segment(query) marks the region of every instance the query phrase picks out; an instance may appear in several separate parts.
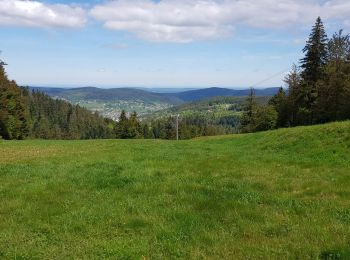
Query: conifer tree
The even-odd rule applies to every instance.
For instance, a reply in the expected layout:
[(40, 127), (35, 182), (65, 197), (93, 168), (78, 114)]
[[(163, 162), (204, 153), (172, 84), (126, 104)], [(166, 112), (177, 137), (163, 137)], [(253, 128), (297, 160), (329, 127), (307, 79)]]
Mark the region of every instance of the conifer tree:
[(125, 139), (129, 138), (128, 137), (128, 129), (129, 119), (127, 118), (125, 110), (122, 110), (122, 111), (119, 117), (118, 123), (117, 123), (115, 128), (116, 138)]
[(273, 106), (278, 114), (277, 123), (277, 127), (285, 127), (290, 125), (289, 109), (288, 104), (288, 98), (286, 93), (285, 90), (281, 87), (278, 92), (274, 97), (270, 99), (269, 104), (269, 105)]
[(142, 133), (142, 128), (136, 112), (133, 112), (130, 117), (129, 119), (128, 126), (128, 138), (141, 138), (143, 134)]
[(322, 21), (320, 17), (318, 17), (307, 42), (303, 50), (305, 57), (301, 61), (301, 68), (303, 69), (302, 74), (303, 80), (309, 83), (316, 83), (321, 77), (322, 79), (323, 71), (324, 67), (327, 61), (327, 45), (328, 41), (324, 26)]
[(297, 125), (301, 123), (299, 119), (300, 115), (300, 108), (305, 106), (305, 92), (303, 88), (303, 82), (299, 68), (294, 64), (290, 73), (285, 77), (284, 81), (286, 84), (288, 88), (288, 95), (285, 106), (286, 105), (287, 106), (288, 114), (288, 118), (285, 119), (286, 122), (290, 122), (288, 123), (293, 126)]
[(253, 88), (251, 88), (248, 96), (246, 101), (246, 105), (245, 105), (241, 123), (243, 133), (244, 132), (249, 132), (253, 131), (254, 126), (255, 116), (258, 106), (256, 101), (255, 92)]

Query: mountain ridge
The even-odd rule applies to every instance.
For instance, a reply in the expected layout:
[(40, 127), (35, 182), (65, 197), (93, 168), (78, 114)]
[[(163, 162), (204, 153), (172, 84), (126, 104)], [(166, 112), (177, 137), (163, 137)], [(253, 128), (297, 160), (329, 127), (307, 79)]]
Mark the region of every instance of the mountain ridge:
[[(121, 88), (111, 88), (107, 89), (87, 86), (89, 87), (67, 88), (34, 87), (29, 87), (30, 89), (39, 90), (51, 96), (65, 97), (66, 96), (73, 96), (79, 98), (84, 98), (90, 100), (100, 100), (121, 99), (125, 100), (137, 98), (149, 101), (155, 100), (169, 103), (173, 105), (185, 102), (197, 101), (213, 97), (226, 96), (236, 96), (240, 97), (249, 95), (250, 88), (244, 89), (237, 89), (214, 87), (199, 89), (189, 90), (178, 92), (174, 92), (170, 93), (166, 92), (155, 92), (151, 90), (136, 88), (129, 88), (125, 87)], [(272, 96), (277, 93), (279, 88), (275, 87), (260, 89), (255, 89), (256, 96)]]

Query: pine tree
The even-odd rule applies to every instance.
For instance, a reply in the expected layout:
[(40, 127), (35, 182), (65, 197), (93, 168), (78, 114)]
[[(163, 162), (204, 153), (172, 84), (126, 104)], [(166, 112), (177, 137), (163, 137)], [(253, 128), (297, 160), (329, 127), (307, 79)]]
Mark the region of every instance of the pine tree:
[(130, 117), (129, 120), (128, 134), (129, 138), (142, 138), (143, 136), (141, 124), (138, 118), (138, 116), (136, 112), (133, 112)]
[(125, 139), (129, 138), (128, 137), (128, 131), (129, 119), (127, 118), (125, 110), (122, 110), (121, 114), (120, 114), (118, 122), (115, 127), (115, 130), (116, 138)]
[(305, 53), (305, 57), (301, 61), (301, 68), (303, 69), (302, 74), (303, 80), (310, 84), (316, 83), (320, 79), (322, 78), (323, 72), (324, 67), (327, 61), (327, 45), (328, 41), (326, 33), (324, 27), (323, 23), (320, 17), (318, 17), (307, 42), (305, 47), (302, 51)]
[(297, 117), (296, 124), (309, 125), (315, 123), (316, 117), (314, 110), (318, 93), (317, 92), (317, 83), (324, 78), (325, 71), (325, 67), (327, 63), (328, 53), (328, 41), (322, 20), (318, 17), (303, 51), (305, 53), (305, 57), (301, 61), (301, 65), (302, 73), (301, 71), (302, 82), (299, 87), (299, 91), (297, 99)]
[(269, 104), (269, 105), (273, 106), (276, 111), (278, 114), (277, 122), (276, 126), (279, 127), (286, 127), (290, 125), (290, 117), (288, 103), (288, 98), (286, 93), (284, 89), (281, 87), (278, 92), (274, 97), (270, 99)]
[(290, 73), (285, 77), (284, 81), (286, 84), (288, 88), (288, 97), (286, 101), (287, 111), (288, 109), (289, 118), (287, 121), (289, 125), (295, 126), (302, 123), (299, 117), (300, 117), (300, 113), (299, 112), (300, 108), (305, 106), (305, 92), (303, 88), (303, 82), (299, 68), (294, 64)]
[(246, 102), (246, 104), (244, 108), (244, 111), (241, 122), (242, 131), (245, 132), (252, 132), (254, 128), (255, 115), (257, 111), (258, 106), (256, 101), (255, 92), (253, 88), (251, 88), (247, 99)]

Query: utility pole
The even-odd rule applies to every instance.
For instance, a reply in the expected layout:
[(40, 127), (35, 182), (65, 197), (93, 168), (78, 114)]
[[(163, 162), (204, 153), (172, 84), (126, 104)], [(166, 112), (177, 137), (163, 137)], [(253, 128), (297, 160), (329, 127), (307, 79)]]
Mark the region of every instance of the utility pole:
[(176, 136), (178, 142), (179, 139), (179, 114), (177, 114), (176, 119)]
[(175, 124), (176, 130), (176, 139), (178, 142), (179, 138), (179, 119), (180, 115), (178, 114), (176, 115), (170, 115), (171, 118), (175, 118), (174, 117), (176, 118), (176, 124), (175, 122), (176, 126)]

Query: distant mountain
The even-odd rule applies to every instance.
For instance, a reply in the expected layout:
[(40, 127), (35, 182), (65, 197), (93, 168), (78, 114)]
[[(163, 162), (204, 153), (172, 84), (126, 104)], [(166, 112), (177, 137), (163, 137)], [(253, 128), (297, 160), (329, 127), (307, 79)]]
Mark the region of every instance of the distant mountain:
[(193, 90), (197, 90), (200, 88), (194, 88), (196, 87), (190, 88), (164, 88), (160, 87), (154, 88), (148, 88), (144, 87), (146, 88), (136, 88), (139, 89), (151, 92), (160, 93), (178, 93)]
[(147, 103), (154, 102), (159, 102), (171, 104), (173, 105), (182, 103), (182, 100), (175, 96), (163, 93), (157, 93), (135, 88), (118, 88), (104, 89), (93, 87), (72, 88), (68, 89), (64, 88), (46, 88), (32, 87), (32, 89), (40, 90), (51, 96), (77, 101), (79, 100), (92, 101), (107, 101), (109, 102), (118, 100), (119, 101), (132, 101), (136, 99), (141, 100)]
[[(190, 102), (203, 100), (218, 97), (243, 97), (249, 95), (249, 89), (238, 90), (222, 88), (213, 88), (189, 90), (180, 92), (166, 93), (152, 92), (152, 90), (133, 88), (118, 88), (104, 89), (93, 87), (69, 88), (30, 87), (31, 89), (38, 90), (43, 92), (54, 98), (62, 99), (89, 109), (93, 111), (98, 111), (104, 116), (116, 120), (119, 116), (122, 109), (128, 112), (136, 111), (140, 115), (146, 115), (175, 106)], [(274, 95), (278, 90), (278, 88), (269, 88), (267, 89), (256, 89), (256, 95), (266, 97)]]
[[(70, 99), (98, 100), (102, 101), (125, 100), (125, 101), (138, 99), (147, 102), (162, 102), (172, 104), (180, 104), (186, 102), (197, 101), (210, 98), (224, 96), (222, 97), (234, 96), (238, 97), (247, 96), (250, 90), (246, 89), (236, 90), (238, 89), (219, 88), (215, 87), (211, 88), (186, 90), (186, 91), (177, 92), (173, 88), (171, 93), (157, 88), (153, 89), (125, 88), (118, 88), (104, 89), (93, 87), (71, 88), (70, 89), (62, 88), (32, 87), (32, 89), (37, 89), (51, 96), (55, 96)], [(256, 96), (272, 96), (277, 93), (279, 88), (268, 88), (264, 89), (255, 89)]]
[[(173, 96), (185, 102), (197, 101), (214, 97), (224, 96), (222, 97), (233, 96), (240, 97), (249, 95), (250, 89), (236, 90), (235, 89), (219, 88), (214, 87), (212, 88), (193, 90), (178, 93), (174, 93)], [(272, 96), (276, 94), (278, 92), (279, 88), (269, 88), (265, 89), (256, 89), (255, 92), (256, 96)]]

